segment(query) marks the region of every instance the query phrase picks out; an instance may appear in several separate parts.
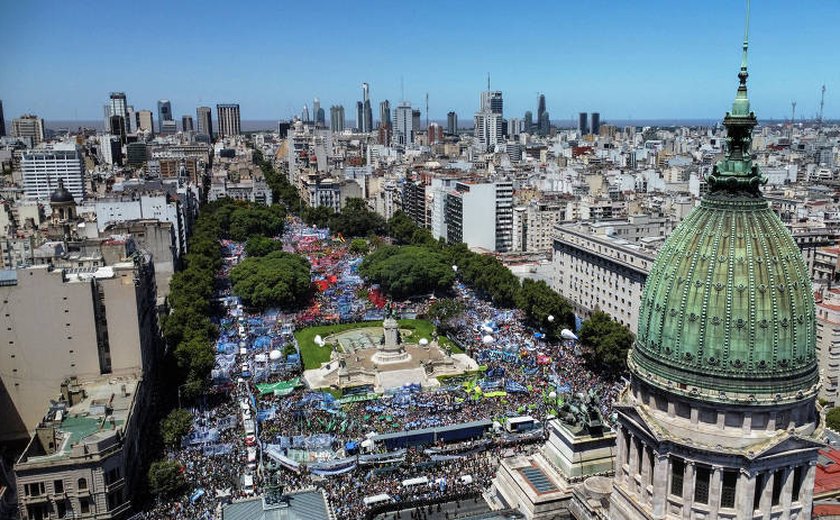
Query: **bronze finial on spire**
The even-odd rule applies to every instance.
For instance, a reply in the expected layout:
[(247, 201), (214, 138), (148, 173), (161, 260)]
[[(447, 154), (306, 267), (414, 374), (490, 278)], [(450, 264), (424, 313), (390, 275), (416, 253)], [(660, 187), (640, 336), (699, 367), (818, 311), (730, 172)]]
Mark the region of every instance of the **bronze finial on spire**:
[(716, 164), (708, 180), (712, 192), (724, 192), (755, 195), (759, 194), (759, 186), (765, 182), (758, 172), (757, 166), (753, 166), (750, 152), (752, 137), (752, 129), (758, 124), (755, 115), (750, 109), (746, 83), (748, 78), (747, 59), (748, 47), (750, 2), (747, 0), (745, 30), (740, 69), (738, 74), (739, 84), (731, 112), (727, 113), (724, 119), (724, 125), (727, 131), (727, 144), (725, 158)]

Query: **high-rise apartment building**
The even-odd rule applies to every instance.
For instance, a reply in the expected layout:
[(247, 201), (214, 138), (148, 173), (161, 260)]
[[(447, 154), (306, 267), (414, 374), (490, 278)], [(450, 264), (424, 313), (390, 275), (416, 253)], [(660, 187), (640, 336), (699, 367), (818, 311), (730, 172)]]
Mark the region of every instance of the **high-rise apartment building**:
[(460, 181), (455, 183), (454, 189), (447, 193), (445, 204), (446, 238), (449, 243), (465, 243), (471, 248), (477, 248), (497, 252), (509, 252), (513, 244), (513, 185), (511, 181), (485, 182), (483, 183)]
[(161, 133), (163, 133), (163, 121), (172, 121), (173, 119), (171, 103), (169, 100), (162, 99), (157, 102), (158, 114), (158, 122)]
[(344, 131), (345, 127), (345, 113), (343, 105), (334, 105), (330, 107), (330, 129), (332, 132), (339, 133)]
[(136, 112), (136, 118), (137, 124), (136, 124), (138, 131), (147, 132), (152, 134), (154, 133), (153, 114), (150, 110), (141, 110)]
[(321, 107), (319, 98), (315, 97), (313, 103), (313, 113), (315, 126), (318, 128), (325, 128), (326, 124), (325, 114), (325, 110)]
[(380, 103), (380, 126), (386, 126), (390, 127), (392, 123), (391, 119), (391, 115), (390, 102), (386, 99)]
[(192, 115), (182, 115), (182, 130), (185, 132), (190, 132), (194, 131), (194, 121)]
[(43, 120), (37, 115), (27, 114), (12, 120), (12, 135), (15, 137), (31, 139), (32, 146), (39, 144), (45, 140), (45, 129)]
[(372, 116), (372, 110), (369, 93), (369, 86), (366, 82), (362, 84), (362, 89), (363, 97), (360, 118), (360, 122), (358, 122), (360, 131), (367, 134), (373, 130), (372, 123), (373, 123)]
[(22, 155), (21, 162), (24, 195), (27, 199), (45, 201), (57, 189), (60, 180), (77, 202), (81, 202), (86, 193), (85, 172), (83, 157), (78, 147), (72, 143), (64, 143), (50, 146), (44, 149), (35, 149), (27, 151)]
[(209, 136), (209, 137), (213, 138), (212, 115), (212, 108), (205, 106), (201, 106), (196, 109), (197, 129), (198, 134)]
[(481, 153), (486, 152), (490, 150), (503, 139), (503, 108), (502, 91), (487, 91), (481, 92), (481, 110), (474, 115), (474, 136), (476, 140), (476, 146)]
[(457, 113), (453, 111), (449, 111), (447, 115), (447, 133), (451, 135), (457, 134), (458, 128), (458, 120)]
[(580, 112), (579, 115), (579, 123), (578, 130), (581, 135), (585, 135), (589, 134), (588, 119), (588, 114), (585, 112)]
[(540, 94), (538, 99), (537, 122), (537, 134), (541, 136), (547, 136), (550, 132), (550, 123), (549, 114), (546, 109), (546, 103), (544, 94)]
[(407, 145), (413, 143), (414, 139), (414, 133), (412, 113), (413, 113), (411, 105), (405, 101), (396, 107), (395, 116), (395, 126), (393, 136), (395, 143), (399, 145)]
[(217, 119), (219, 127), (219, 135), (222, 137), (234, 136), (239, 135), (241, 130), (240, 109), (239, 104), (217, 104)]

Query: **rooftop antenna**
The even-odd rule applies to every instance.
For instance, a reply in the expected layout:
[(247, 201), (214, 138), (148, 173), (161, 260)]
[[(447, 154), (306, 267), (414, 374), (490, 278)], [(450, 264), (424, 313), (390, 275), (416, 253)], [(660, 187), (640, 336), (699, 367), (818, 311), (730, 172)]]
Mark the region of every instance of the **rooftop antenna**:
[(400, 83), (401, 81), (401, 98), (403, 103), (405, 103), (404, 86), (404, 78), (401, 74)]
[(818, 122), (821, 126), (823, 118), (824, 101), (826, 89), (826, 86), (823, 84), (821, 88), (821, 98), (819, 111), (818, 118)]
[(488, 71), (487, 78), (487, 91), (490, 91), (491, 89), (490, 73)]

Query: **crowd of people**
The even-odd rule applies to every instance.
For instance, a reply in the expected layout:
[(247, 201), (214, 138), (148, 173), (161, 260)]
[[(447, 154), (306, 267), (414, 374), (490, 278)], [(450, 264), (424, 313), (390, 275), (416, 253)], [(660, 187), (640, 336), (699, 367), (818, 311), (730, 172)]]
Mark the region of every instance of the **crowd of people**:
[[(434, 390), (408, 388), (391, 395), (341, 400), (326, 392), (302, 388), (297, 383), (303, 367), (292, 333), (296, 328), (330, 323), (381, 319), (383, 298), (355, 273), (362, 257), (350, 253), (343, 241), (331, 239), (326, 231), (310, 228), (291, 218), (282, 239), (284, 250), (305, 255), (311, 265), (315, 294), (311, 305), (298, 313), (250, 312), (244, 308), (225, 282), (231, 269), (245, 254), (241, 243), (224, 241), (225, 264), (220, 273), (220, 297), (228, 311), (218, 322), (220, 332), (211, 398), (200, 400), (193, 410), (194, 426), (181, 445), (166, 455), (183, 466), (189, 491), (177, 499), (158, 503), (141, 518), (180, 518), (218, 519), (223, 503), (261, 494), (268, 477), (266, 446), (329, 434), (330, 444), (312, 455), (312, 461), (344, 460), (358, 452), (348, 450), (376, 433), (380, 434), (487, 419), (503, 424), (507, 417), (530, 415), (543, 419), (554, 404), (546, 395), (597, 390), (603, 415), (607, 418), (618, 385), (589, 371), (577, 355), (573, 341), (549, 342), (539, 332), (525, 325), (521, 311), (499, 309), (476, 296), (468, 287), (456, 282), (453, 294), (465, 310), (446, 324), (448, 337), (487, 368), (484, 372), (447, 380)], [(385, 494), (394, 502), (455, 498), (487, 489), (503, 456), (536, 449), (542, 437), (531, 435), (516, 436), (492, 430), (473, 450), (469, 443), (457, 455), (435, 459), (421, 449), (409, 448), (403, 458), (378, 464), (356, 465), (328, 474), (311, 472), (306, 464), (279, 466), (285, 491), (315, 487), (324, 490), (339, 520), (362, 518), (370, 508), (363, 498)], [(430, 301), (393, 302), (397, 312), (410, 317), (424, 312)], [(292, 381), (285, 392), (260, 392), (257, 384)], [(402, 486), (404, 480), (424, 476), (428, 483), (411, 487)], [(367, 445), (367, 452), (383, 453), (386, 447)], [(253, 487), (243, 485), (245, 474), (253, 481)]]

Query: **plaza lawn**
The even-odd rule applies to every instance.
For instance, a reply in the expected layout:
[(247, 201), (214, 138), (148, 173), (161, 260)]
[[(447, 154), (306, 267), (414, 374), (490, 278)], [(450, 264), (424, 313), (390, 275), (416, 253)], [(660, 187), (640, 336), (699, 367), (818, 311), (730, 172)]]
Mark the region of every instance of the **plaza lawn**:
[[(376, 327), (382, 327), (382, 321), (371, 321), (367, 322), (360, 322), (309, 327), (295, 332), (294, 334), (300, 348), (305, 370), (319, 368), (321, 364), (330, 360), (331, 346), (321, 347), (315, 344), (314, 339), (318, 334), (325, 339), (331, 335), (353, 329)], [(405, 340), (414, 344), (424, 337), (431, 340), (434, 326), (430, 321), (406, 319), (398, 320), (400, 328), (411, 330), (413, 334)], [(463, 353), (460, 348), (446, 337), (441, 336), (437, 339), (442, 347), (448, 346), (452, 348), (453, 353)]]

